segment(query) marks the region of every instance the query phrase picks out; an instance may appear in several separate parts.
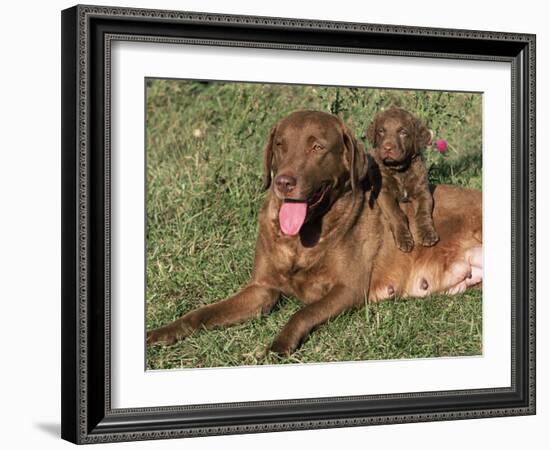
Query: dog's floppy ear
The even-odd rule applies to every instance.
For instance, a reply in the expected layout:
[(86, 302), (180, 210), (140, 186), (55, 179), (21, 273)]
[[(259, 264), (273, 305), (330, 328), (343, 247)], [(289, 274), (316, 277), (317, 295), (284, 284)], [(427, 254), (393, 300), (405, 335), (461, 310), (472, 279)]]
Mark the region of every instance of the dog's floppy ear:
[(419, 119), (413, 116), (412, 122), (414, 127), (414, 137), (415, 141), (416, 151), (421, 151), (427, 147), (430, 143), (432, 138), (429, 130), (423, 122)]
[(366, 132), (368, 141), (373, 148), (377, 146), (378, 145), (377, 138), (378, 134), (377, 131), (378, 126), (377, 123), (378, 121), (376, 116), (371, 122), (368, 127)]
[(264, 189), (268, 189), (270, 187), (272, 179), (273, 163), (273, 141), (277, 127), (277, 125), (274, 125), (271, 130), (269, 134), (268, 140), (264, 148), (263, 154), (264, 176), (263, 181)]
[(345, 148), (345, 159), (349, 168), (352, 191), (355, 192), (360, 186), (361, 182), (366, 175), (367, 169), (366, 154), (364, 146), (361, 142), (357, 140), (349, 128), (343, 126), (343, 137)]

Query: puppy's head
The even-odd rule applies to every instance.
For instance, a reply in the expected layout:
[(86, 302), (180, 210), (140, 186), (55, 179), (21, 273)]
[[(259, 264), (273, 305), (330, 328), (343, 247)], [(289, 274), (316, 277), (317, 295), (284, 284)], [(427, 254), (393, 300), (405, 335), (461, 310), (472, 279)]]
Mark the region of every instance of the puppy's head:
[(298, 233), (301, 226), (304, 222), (326, 208), (348, 187), (353, 190), (361, 189), (361, 181), (366, 173), (366, 163), (364, 147), (353, 135), (340, 119), (330, 114), (316, 111), (298, 111), (287, 116), (272, 128), (264, 152), (265, 179), (264, 184), (266, 188), (272, 188), (276, 197), (282, 201), (280, 215), (281, 228), (285, 234), (293, 235)]
[(401, 166), (411, 160), (414, 155), (420, 152), (429, 144), (431, 137), (429, 130), (421, 121), (406, 110), (393, 106), (388, 109), (377, 114), (367, 129), (367, 137), (369, 142), (373, 148), (373, 151), (384, 164), (388, 166)]

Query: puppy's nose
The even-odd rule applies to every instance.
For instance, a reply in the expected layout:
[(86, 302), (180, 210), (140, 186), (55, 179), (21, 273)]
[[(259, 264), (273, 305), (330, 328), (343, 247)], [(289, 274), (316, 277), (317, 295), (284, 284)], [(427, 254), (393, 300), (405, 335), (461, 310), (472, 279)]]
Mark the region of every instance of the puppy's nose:
[(382, 153), (383, 157), (389, 158), (393, 158), (394, 156), (395, 147), (393, 143), (387, 141), (383, 143), (383, 151)]
[(275, 183), (279, 191), (284, 194), (287, 194), (293, 190), (296, 186), (297, 182), (296, 178), (288, 175), (280, 175), (276, 177)]

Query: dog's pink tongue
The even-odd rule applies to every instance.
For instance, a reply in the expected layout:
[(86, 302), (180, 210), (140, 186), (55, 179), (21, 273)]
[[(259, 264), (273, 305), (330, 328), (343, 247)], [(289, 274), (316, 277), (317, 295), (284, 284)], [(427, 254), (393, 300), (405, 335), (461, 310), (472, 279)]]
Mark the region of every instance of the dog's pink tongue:
[(305, 220), (307, 211), (307, 202), (300, 203), (296, 202), (286, 202), (282, 204), (279, 213), (279, 221), (281, 229), (284, 234), (293, 236), (297, 234)]

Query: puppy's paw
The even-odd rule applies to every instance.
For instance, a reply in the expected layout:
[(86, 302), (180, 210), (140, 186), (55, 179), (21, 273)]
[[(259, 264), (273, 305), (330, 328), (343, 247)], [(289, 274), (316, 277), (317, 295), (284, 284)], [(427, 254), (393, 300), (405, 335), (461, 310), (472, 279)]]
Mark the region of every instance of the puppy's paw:
[(430, 247), (436, 244), (439, 240), (439, 236), (435, 229), (431, 228), (426, 228), (424, 229), (420, 229), (419, 232), (419, 237), (422, 244), (422, 245), (426, 247)]
[(395, 234), (395, 238), (396, 244), (399, 249), (404, 252), (411, 252), (414, 247), (414, 240), (411, 233), (407, 230)]

